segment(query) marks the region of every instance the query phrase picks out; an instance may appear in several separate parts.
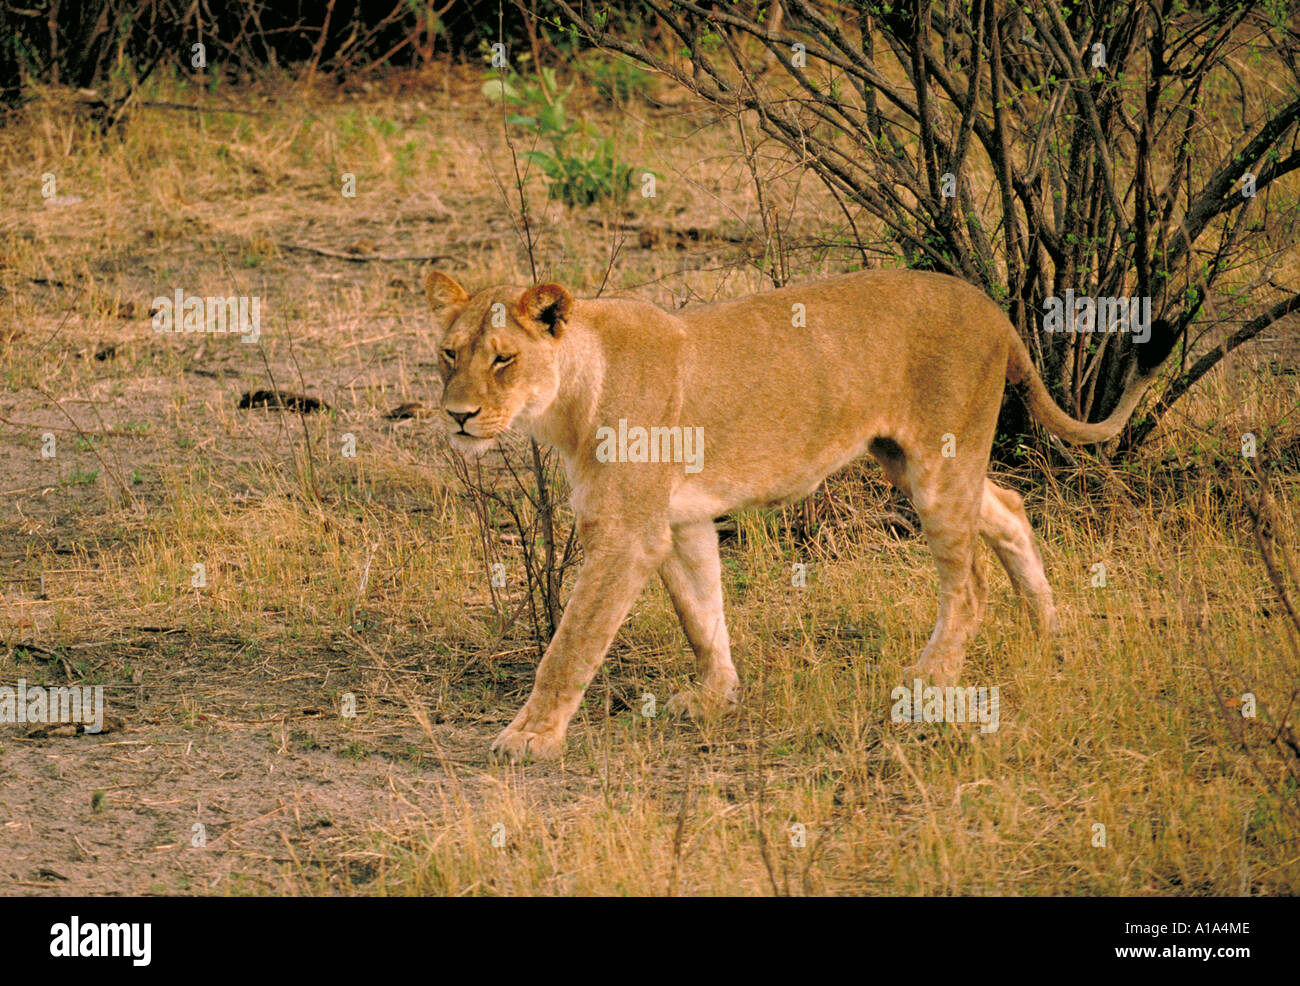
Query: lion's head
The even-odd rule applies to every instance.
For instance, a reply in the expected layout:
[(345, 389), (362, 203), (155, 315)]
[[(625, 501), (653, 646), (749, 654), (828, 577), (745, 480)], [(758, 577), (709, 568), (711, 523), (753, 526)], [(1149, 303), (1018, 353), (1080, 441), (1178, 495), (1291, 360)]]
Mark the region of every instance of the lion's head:
[(433, 271), (426, 278), (426, 295), (434, 315), (439, 371), (444, 382), (440, 419), (447, 429), (453, 447), (464, 453), (479, 454), (520, 416), (539, 416), (553, 401), (558, 388), (557, 347), (574, 302), (567, 289), (550, 282), (521, 291), (505, 287), (486, 289), (471, 297), (459, 283), (444, 273)]

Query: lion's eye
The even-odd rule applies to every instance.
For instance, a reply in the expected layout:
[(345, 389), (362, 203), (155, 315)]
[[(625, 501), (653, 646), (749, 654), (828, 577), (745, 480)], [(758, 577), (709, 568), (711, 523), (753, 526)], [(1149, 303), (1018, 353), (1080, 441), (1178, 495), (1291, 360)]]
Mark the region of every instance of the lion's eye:
[(516, 354), (498, 354), (493, 361), (493, 366), (497, 368), (505, 367), (514, 361)]
[(454, 365), (456, 357), (456, 351), (453, 349), (445, 349), (440, 353), (448, 363)]

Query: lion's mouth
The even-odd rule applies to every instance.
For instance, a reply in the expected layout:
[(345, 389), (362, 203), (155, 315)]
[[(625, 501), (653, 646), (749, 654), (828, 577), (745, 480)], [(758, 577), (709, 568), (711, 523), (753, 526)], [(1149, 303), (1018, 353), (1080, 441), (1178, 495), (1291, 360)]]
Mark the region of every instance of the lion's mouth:
[(448, 436), (451, 447), (461, 454), (479, 456), (485, 453), (494, 443), (495, 436), (481, 436), (463, 430), (455, 432), (451, 432)]
[[(446, 435), (455, 438), (475, 440), (490, 440), (496, 437), (500, 429), (485, 428), (481, 422), (471, 421), (462, 422), (446, 422)], [(468, 425), (477, 425), (480, 430), (473, 431), (469, 430)]]

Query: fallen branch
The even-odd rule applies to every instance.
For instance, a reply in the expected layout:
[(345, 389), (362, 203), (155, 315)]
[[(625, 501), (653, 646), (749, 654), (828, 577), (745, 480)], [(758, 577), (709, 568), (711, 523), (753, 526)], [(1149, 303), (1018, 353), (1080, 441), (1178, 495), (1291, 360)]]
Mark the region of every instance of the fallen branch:
[(385, 255), (354, 253), (287, 242), (276, 242), (279, 247), (326, 257), (356, 262), (407, 262), (411, 261), (436, 262), (455, 259), (451, 254), (419, 254)]

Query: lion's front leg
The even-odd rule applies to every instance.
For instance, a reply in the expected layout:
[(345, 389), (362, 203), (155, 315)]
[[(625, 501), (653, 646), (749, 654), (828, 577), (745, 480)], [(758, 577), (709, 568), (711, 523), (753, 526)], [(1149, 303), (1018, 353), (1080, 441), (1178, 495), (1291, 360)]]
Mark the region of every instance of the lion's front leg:
[(675, 526), (673, 551), (659, 570), (696, 658), (699, 677), (698, 685), (678, 693), (669, 700), (665, 711), (684, 714), (697, 719), (706, 719), (736, 706), (739, 696), (739, 680), (730, 655), (729, 638), (724, 616), (717, 534), (712, 520)]
[(527, 759), (555, 759), (561, 755), (569, 721), (581, 703), (585, 689), (602, 662), (623, 619), (668, 550), (670, 540), (666, 527), (661, 536), (633, 539), (622, 533), (615, 537), (593, 537), (589, 531), (582, 536), (586, 558), (555, 635), (539, 665), (533, 692), (510, 725), (499, 734), (491, 748), (494, 757), (518, 762)]

